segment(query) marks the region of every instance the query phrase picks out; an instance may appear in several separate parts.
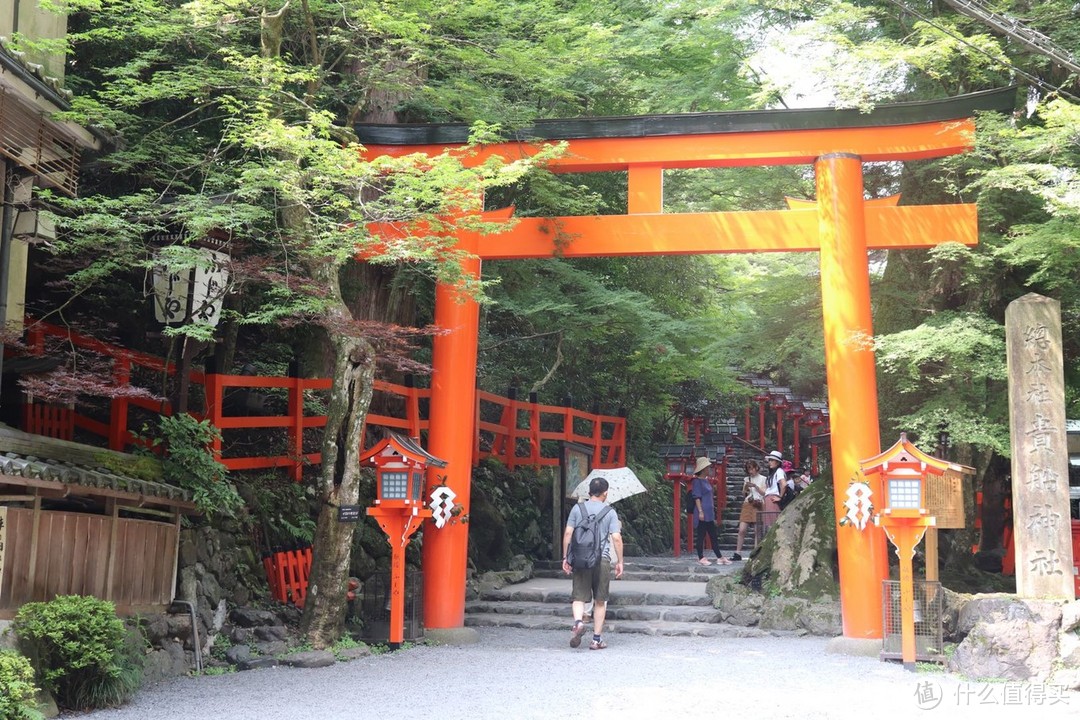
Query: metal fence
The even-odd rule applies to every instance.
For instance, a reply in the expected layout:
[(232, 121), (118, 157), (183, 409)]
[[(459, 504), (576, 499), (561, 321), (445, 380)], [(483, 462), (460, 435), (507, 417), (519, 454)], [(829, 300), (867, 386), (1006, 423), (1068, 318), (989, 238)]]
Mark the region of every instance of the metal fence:
[[(916, 654), (916, 661), (945, 663), (943, 641), (943, 590), (939, 581), (914, 580), (914, 619)], [(902, 623), (900, 582), (895, 580), (883, 580), (882, 588), (883, 645), (880, 655), (881, 659), (902, 659)]]
[[(361, 598), (361, 619), (363, 626), (362, 633), (366, 642), (385, 643), (389, 641), (391, 587), (389, 570), (372, 576), (364, 583)], [(404, 620), (403, 641), (414, 641), (424, 638), (423, 615), (423, 573), (418, 570), (408, 570), (405, 579)]]

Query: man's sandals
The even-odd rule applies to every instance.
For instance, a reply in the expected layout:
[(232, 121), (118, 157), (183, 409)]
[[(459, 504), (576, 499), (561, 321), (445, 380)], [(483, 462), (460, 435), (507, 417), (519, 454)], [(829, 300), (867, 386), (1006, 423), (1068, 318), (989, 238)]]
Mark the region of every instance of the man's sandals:
[(573, 627), (570, 642), (570, 648), (576, 648), (580, 646), (582, 637), (586, 631), (586, 625), (581, 621), (576, 621)]

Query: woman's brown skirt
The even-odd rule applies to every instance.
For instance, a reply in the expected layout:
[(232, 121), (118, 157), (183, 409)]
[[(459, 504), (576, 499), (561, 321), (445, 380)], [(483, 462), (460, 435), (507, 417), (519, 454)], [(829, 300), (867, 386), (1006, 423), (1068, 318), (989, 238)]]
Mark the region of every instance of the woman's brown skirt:
[(741, 506), (740, 511), (739, 522), (751, 525), (757, 523), (759, 508), (748, 501), (744, 501)]

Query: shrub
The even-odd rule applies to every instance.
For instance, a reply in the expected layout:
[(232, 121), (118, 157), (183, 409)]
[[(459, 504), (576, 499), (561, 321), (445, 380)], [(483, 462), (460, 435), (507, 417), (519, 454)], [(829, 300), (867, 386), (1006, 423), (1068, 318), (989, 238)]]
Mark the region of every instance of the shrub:
[(13, 625), (21, 646), (34, 667), (41, 686), (53, 693), (60, 706), (76, 709), (116, 706), (130, 698), (138, 688), (141, 678), (141, 669), (136, 665), (131, 651), (125, 647), (126, 631), (111, 602), (83, 596), (60, 596), (49, 602), (24, 604), (20, 609)]
[(215, 458), (210, 448), (212, 442), (222, 439), (220, 433), (208, 420), (200, 421), (185, 413), (174, 416), (160, 417), (157, 438), (144, 438), (152, 451), (163, 451), (162, 465), (165, 482), (190, 490), (194, 502), (200, 511), (207, 515), (217, 514), (232, 517), (244, 504), (232, 482), (228, 478), (228, 469)]
[(35, 698), (38, 690), (33, 681), (34, 671), (29, 661), (21, 655), (9, 650), (0, 651), (0, 720), (40, 720), (43, 716), (37, 711)]

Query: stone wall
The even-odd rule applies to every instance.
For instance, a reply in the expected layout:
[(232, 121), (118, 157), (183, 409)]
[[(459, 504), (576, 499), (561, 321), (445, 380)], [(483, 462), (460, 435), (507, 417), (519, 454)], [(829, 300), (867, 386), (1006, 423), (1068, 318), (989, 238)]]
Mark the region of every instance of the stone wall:
[(839, 601), (830, 597), (811, 599), (789, 596), (764, 594), (741, 584), (736, 576), (727, 575), (711, 578), (705, 590), (713, 602), (713, 606), (722, 613), (722, 622), (743, 627), (755, 627), (765, 630), (791, 631), (820, 636), (832, 637), (842, 633), (841, 613)]
[(144, 671), (145, 682), (151, 683), (190, 672), (195, 668), (195, 638), (197, 634), (202, 658), (209, 658), (231, 608), (247, 606), (254, 601), (268, 599), (268, 589), (263, 574), (260, 556), (239, 529), (226, 523), (222, 530), (208, 526), (189, 527), (180, 533), (179, 574), (175, 598), (193, 603), (196, 611), (196, 632), (192, 631), (189, 615), (185, 608), (177, 608), (181, 613), (140, 617), (139, 622), (151, 649), (145, 658)]

